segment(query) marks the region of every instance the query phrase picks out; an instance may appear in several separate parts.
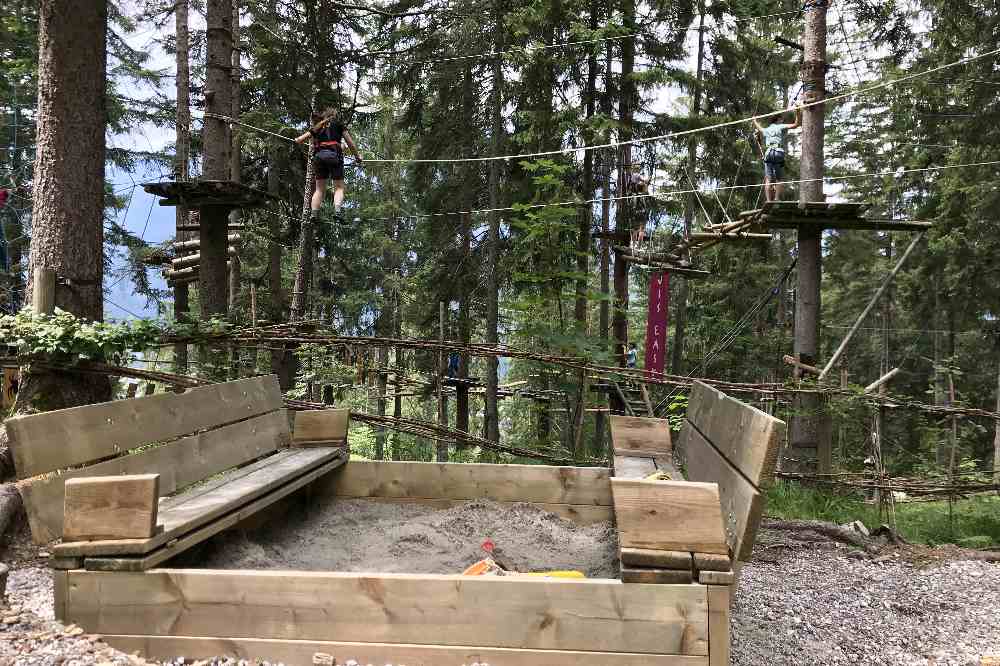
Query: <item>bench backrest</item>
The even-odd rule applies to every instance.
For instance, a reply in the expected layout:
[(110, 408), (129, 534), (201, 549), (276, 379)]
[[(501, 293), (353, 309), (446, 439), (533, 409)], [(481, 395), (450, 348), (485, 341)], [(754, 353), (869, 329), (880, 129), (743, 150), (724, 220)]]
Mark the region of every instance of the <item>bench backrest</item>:
[(64, 482), (72, 478), (97, 476), (159, 473), (159, 496), (169, 495), (185, 487), (288, 446), (291, 436), (276, 376), (272, 375), (189, 389), (183, 393), (166, 393), (17, 417), (5, 421), (19, 482), (34, 540), (41, 544), (62, 537)]
[(726, 537), (735, 559), (746, 561), (750, 558), (753, 545), (764, 510), (766, 490), (772, 485), (781, 441), (785, 438), (786, 426), (784, 422), (696, 380), (690, 393), (686, 418), (679, 437), (677, 447), (685, 462), (687, 481), (718, 483)]

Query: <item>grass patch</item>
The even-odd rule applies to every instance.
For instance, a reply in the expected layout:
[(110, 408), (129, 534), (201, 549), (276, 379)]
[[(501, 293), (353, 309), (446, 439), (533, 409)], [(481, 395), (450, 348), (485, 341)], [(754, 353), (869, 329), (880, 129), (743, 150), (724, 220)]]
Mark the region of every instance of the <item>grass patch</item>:
[[(1000, 496), (982, 496), (969, 499), (955, 501), (953, 509), (953, 519), (949, 519), (948, 501), (909, 503), (896, 503), (897, 528), (904, 538), (911, 542), (932, 545), (951, 543), (965, 547), (982, 549), (1000, 546)], [(841, 524), (859, 520), (870, 529), (881, 524), (877, 504), (867, 504), (854, 496), (840, 495), (786, 481), (781, 481), (768, 491), (767, 515), (784, 519), (817, 520)]]

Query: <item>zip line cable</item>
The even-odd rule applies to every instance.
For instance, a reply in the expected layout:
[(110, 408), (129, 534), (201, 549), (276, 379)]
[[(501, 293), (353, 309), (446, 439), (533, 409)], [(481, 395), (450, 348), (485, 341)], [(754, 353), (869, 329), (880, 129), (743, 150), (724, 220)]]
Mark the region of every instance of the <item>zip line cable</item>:
[[(546, 151), (499, 156), (425, 159), (417, 158), (391, 159), (370, 159), (364, 161), (372, 164), (421, 163), (478, 163), (499, 160), (511, 160), (553, 156), (589, 150), (610, 149), (617, 149), (623, 146), (634, 146), (703, 133), (724, 128), (742, 125), (756, 120), (780, 116), (788, 110), (783, 110), (730, 121), (726, 121), (703, 127), (677, 131), (649, 137), (643, 137), (622, 142), (615, 142)], [(812, 102), (797, 105), (799, 110), (822, 105), (878, 90), (890, 88), (902, 83), (958, 66), (1000, 54), (1000, 49), (994, 49), (987, 52), (928, 69), (916, 72)], [(251, 126), (229, 116), (205, 112), (202, 116), (215, 118), (268, 134), (294, 143), (293, 139), (277, 133)]]

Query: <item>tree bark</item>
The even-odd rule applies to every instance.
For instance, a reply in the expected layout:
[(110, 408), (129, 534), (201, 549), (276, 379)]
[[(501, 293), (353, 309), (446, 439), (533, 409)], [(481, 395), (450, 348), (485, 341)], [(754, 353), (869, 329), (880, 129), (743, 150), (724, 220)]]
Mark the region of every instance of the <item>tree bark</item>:
[[(679, 375), (683, 375), (683, 350), (686, 327), (689, 283), (687, 278), (681, 275), (676, 276), (677, 292), (674, 299), (675, 305), (675, 312), (674, 316), (675, 326), (671, 363), (672, 373)], [(696, 76), (694, 84), (690, 112), (691, 118), (695, 119), (700, 115), (703, 69), (705, 28), (705, 0), (699, 0), (699, 14), (698, 43), (696, 61)], [(692, 187), (696, 186), (697, 179), (696, 174), (698, 140), (693, 134), (688, 140), (688, 152), (687, 169)], [(692, 232), (695, 213), (696, 193), (689, 193), (685, 201), (684, 214), (684, 232), (685, 240), (689, 239)], [(685, 248), (682, 253), (682, 259), (687, 262), (690, 252)]]
[(314, 245), (313, 240), (314, 229), (311, 214), (311, 198), (315, 182), (315, 176), (312, 159), (313, 148), (310, 143), (307, 154), (302, 221), (300, 231), (299, 253), (293, 290), (290, 317), (292, 321), (299, 321), (304, 317), (307, 310), (308, 298), (308, 291), (312, 275)]
[[(230, 142), (227, 122), (221, 118), (230, 116), (232, 111), (232, 86), (231, 75), (233, 43), (233, 13), (232, 0), (206, 0), (206, 26), (207, 60), (205, 92), (205, 107), (207, 114), (203, 123), (203, 175), (206, 180), (228, 180), (230, 176)], [(200, 267), (199, 296), (202, 320), (227, 314), (228, 306), (227, 234), (228, 208), (221, 206), (205, 206), (200, 211), (201, 262)]]
[[(52, 269), (58, 279), (54, 305), (83, 319), (103, 320), (103, 230), (106, 114), (105, 109), (107, 4), (100, 0), (79, 5), (47, 0), (38, 3), (39, 38), (37, 131), (34, 175), (32, 235), (27, 302), (32, 298), (34, 267)], [(111, 384), (107, 378), (26, 369), (23, 373), (12, 414), (21, 415), (110, 400)], [(9, 478), (15, 474), (5, 431), (0, 435), (0, 478)]]
[[(229, 114), (232, 118), (240, 118), (240, 61), (239, 38), (239, 7), (234, 4), (232, 14), (233, 46), (231, 60), (232, 67), (231, 76), (231, 110)], [(230, 312), (235, 312), (239, 298), (241, 282), (241, 265), (239, 254), (241, 242), (233, 243), (237, 251), (236, 255), (230, 260), (229, 279), (229, 293), (228, 308)], [(241, 162), (240, 131), (234, 124), (230, 129), (230, 179), (234, 182), (241, 183)], [(230, 224), (239, 224), (241, 217), (241, 211), (237, 208), (229, 212), (229, 220)]]
[[(177, 105), (175, 118), (176, 132), (175, 142), (176, 146), (174, 172), (174, 180), (185, 181), (190, 178), (190, 100), (189, 33), (189, 0), (177, 0), (175, 6), (176, 58), (176, 71), (175, 88)], [(189, 292), (189, 283), (176, 283), (173, 288), (174, 294), (174, 316), (177, 321), (188, 320), (190, 311)], [(187, 343), (178, 343), (174, 345), (174, 371), (179, 374), (187, 374), (189, 360)], [(189, 220), (188, 208), (178, 205), (175, 210), (175, 222), (178, 227), (188, 224)], [(175, 240), (182, 241), (190, 239), (193, 235), (189, 232), (175, 231)]]
[[(803, 228), (798, 231), (798, 271), (794, 352), (800, 362), (816, 366), (819, 342), (822, 267), (821, 246), (821, 231)], [(824, 149), (824, 123), (825, 105), (817, 105), (804, 110), (802, 121), (802, 147), (800, 204), (823, 201)], [(818, 394), (799, 394), (794, 401), (795, 414), (792, 420), (788, 464), (783, 469), (812, 474), (816, 469), (819, 423), (821, 405)], [(802, 67), (802, 78), (807, 100), (821, 100), (825, 95), (825, 72), (827, 29), (827, 9), (825, 3), (815, 3), (805, 12), (804, 60)]]
[[(994, 451), (993, 468), (993, 474), (994, 484), (1000, 484), (1000, 421), (995, 421)], [(1000, 413), (1000, 361), (998, 361), (997, 382), (996, 405), (996, 411)]]
[[(610, 294), (610, 234), (611, 158), (605, 157), (602, 161), (601, 173), (602, 179), (601, 189), (602, 195), (601, 209), (600, 276), (600, 289), (602, 297), (599, 308), (599, 335), (602, 342), (602, 350), (607, 351), (610, 334), (610, 310), (608, 298)], [(602, 113), (606, 118), (610, 118), (613, 110), (612, 97), (613, 80), (612, 61), (613, 43), (607, 42), (604, 75), (604, 89), (601, 100)], [(597, 412), (595, 416), (595, 430), (594, 453), (598, 455), (602, 454), (605, 448), (606, 416), (604, 412)], [(612, 135), (608, 131), (603, 138), (603, 143), (609, 143)]]
[[(636, 99), (636, 87), (633, 79), (635, 55), (635, 40), (627, 39), (622, 41), (621, 85), (619, 107), (619, 143), (623, 145), (620, 152), (617, 195), (622, 198), (627, 192), (628, 170), (631, 166), (633, 129), (632, 125)], [(627, 314), (629, 303), (629, 284), (628, 265), (622, 252), (616, 252), (614, 264), (614, 310), (612, 322), (614, 351), (620, 365), (624, 368), (626, 361), (625, 349), (628, 342), (628, 329)], [(626, 248), (631, 247), (631, 215), (633, 204), (627, 199), (619, 199), (616, 206), (616, 232), (618, 244)], [(630, 33), (636, 31), (635, 0), (622, 0), (621, 8), (625, 30)], [(617, 405), (618, 411), (624, 411), (625, 405)], [(615, 403), (621, 402), (616, 398)]]
[[(495, 346), (498, 342), (499, 312), (499, 295), (498, 266), (500, 235), (500, 223), (499, 216), (495, 209), (499, 207), (500, 165), (499, 160), (490, 160), (489, 165), (489, 231), (487, 251), (487, 288), (486, 345)], [(484, 435), (490, 442), (499, 443), (500, 439), (498, 397), (499, 358), (491, 355), (487, 360), (486, 380), (487, 384)], [(494, 58), (491, 65), (492, 83), (490, 106), (491, 116), (491, 151), (494, 156), (500, 155), (501, 137), (504, 130), (502, 116), (503, 92), (503, 75), (501, 59)], [(494, 7), (494, 48), (498, 51), (503, 50), (503, 12), (501, 0), (496, 0)]]

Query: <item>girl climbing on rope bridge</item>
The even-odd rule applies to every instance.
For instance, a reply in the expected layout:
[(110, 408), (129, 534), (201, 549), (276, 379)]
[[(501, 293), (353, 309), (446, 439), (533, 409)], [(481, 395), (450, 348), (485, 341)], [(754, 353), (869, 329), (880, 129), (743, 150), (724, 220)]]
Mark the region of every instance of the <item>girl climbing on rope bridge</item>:
[(341, 211), (345, 193), (344, 172), (344, 159), (342, 142), (346, 142), (359, 165), (363, 164), (363, 159), (344, 123), (339, 120), (337, 110), (328, 107), (322, 114), (312, 113), (311, 118), (312, 127), (303, 134), (295, 139), (295, 143), (301, 144), (311, 137), (314, 145), (313, 163), (315, 175), (315, 188), (312, 196), (310, 217), (315, 221), (323, 204), (327, 180), (332, 179), (334, 186), (334, 219), (340, 223), (344, 222)]
[(780, 200), (785, 185), (781, 184), (785, 162), (785, 146), (784, 141), (788, 131), (798, 129), (801, 125), (801, 110), (797, 107), (794, 111), (794, 119), (792, 123), (783, 123), (782, 113), (772, 117), (771, 124), (765, 127), (760, 123), (756, 117), (752, 119), (755, 126), (762, 135), (764, 143), (764, 150), (763, 159), (765, 175), (765, 195), (768, 202)]

